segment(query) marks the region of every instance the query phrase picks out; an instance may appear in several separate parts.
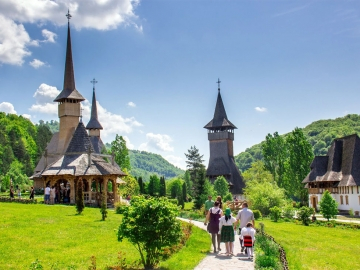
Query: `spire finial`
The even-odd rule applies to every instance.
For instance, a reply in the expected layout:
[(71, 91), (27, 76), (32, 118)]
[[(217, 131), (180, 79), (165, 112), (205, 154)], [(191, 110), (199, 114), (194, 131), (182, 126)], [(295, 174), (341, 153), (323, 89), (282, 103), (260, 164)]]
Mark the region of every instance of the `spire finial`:
[(216, 82), (218, 85), (218, 90), (220, 93), (220, 84), (221, 82), (219, 78), (218, 77), (218, 81)]
[(64, 16), (66, 16), (68, 20), (68, 24), (72, 16), (71, 15), (69, 12), (69, 8), (68, 11), (68, 13)]
[(95, 84), (99, 82), (95, 80), (95, 78), (91, 81), (90, 81), (93, 85), (93, 90), (95, 90)]

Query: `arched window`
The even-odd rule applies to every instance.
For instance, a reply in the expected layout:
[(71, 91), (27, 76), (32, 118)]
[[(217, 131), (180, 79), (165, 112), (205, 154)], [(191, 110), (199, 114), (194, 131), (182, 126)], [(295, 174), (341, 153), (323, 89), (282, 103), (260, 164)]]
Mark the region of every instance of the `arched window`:
[(343, 205), (343, 196), (341, 194), (340, 199), (340, 204)]
[(350, 204), (349, 203), (347, 194), (345, 197), (346, 205)]

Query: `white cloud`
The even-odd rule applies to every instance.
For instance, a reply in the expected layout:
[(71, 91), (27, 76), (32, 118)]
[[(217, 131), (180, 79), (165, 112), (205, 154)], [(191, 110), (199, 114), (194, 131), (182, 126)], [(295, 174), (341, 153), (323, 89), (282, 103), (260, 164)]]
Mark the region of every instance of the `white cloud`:
[(17, 113), (14, 108), (13, 104), (12, 104), (8, 102), (3, 102), (1, 103), (0, 104), (0, 111), (7, 113), (13, 114), (17, 114)]
[(55, 87), (51, 86), (44, 83), (43, 82), (35, 92), (33, 96), (35, 99), (35, 104), (32, 105), (29, 110), (35, 112), (43, 113), (46, 114), (57, 115), (58, 113), (58, 107), (57, 103), (52, 101), (57, 97), (57, 95), (61, 92)]
[(127, 105), (130, 107), (136, 107), (136, 104), (133, 102), (129, 102)]
[[(31, 55), (27, 47), (31, 45), (31, 40), (23, 25), (22, 24), (18, 24), (6, 17), (1, 14), (0, 15), (0, 63), (15, 65), (22, 65), (25, 57)], [(1, 2), (0, 4), (0, 11), (1, 9)]]
[(255, 110), (258, 112), (267, 112), (267, 108), (263, 107), (255, 107)]
[(49, 22), (59, 26), (67, 24), (65, 16), (67, 10), (69, 9), (72, 16), (71, 25), (78, 29), (86, 28), (102, 30), (116, 29), (119, 25), (127, 26), (131, 26), (138, 31), (142, 32), (142, 26), (137, 23), (139, 20), (135, 13), (135, 9), (141, 0), (95, 0), (91, 1), (87, 0), (37, 0), (30, 1), (8, 0), (0, 0), (0, 63), (15, 65), (22, 65), (25, 57), (32, 55), (28, 48), (30, 46), (39, 46), (39, 42), (55, 42), (56, 34), (46, 29), (41, 30), (45, 40), (41, 41), (37, 40), (32, 40), (22, 24), (26, 23), (43, 25)]
[[(98, 117), (100, 122), (103, 127), (101, 134), (102, 140), (106, 142), (114, 139), (116, 134), (127, 134), (132, 133), (134, 129), (142, 126), (143, 125), (133, 117), (125, 118), (118, 114), (115, 114), (108, 111), (98, 102), (97, 103)], [(35, 104), (32, 105), (29, 110), (35, 112), (44, 114), (48, 114), (58, 116), (58, 104), (52, 101), (58, 96), (60, 92), (57, 88), (43, 83), (39, 87), (36, 91), (33, 96), (35, 99)], [(86, 125), (90, 118), (91, 108), (91, 103), (86, 99), (81, 105), (83, 110), (82, 112), (83, 120), (84, 124)], [(127, 138), (128, 148), (134, 148), (129, 139)], [(124, 139), (127, 136), (123, 135)]]
[(130, 139), (126, 136), (122, 136), (126, 142), (126, 145), (128, 149), (134, 149), (134, 145), (130, 142)]
[(33, 61), (29, 62), (30, 65), (36, 69), (37, 69), (45, 65), (45, 63), (37, 59), (33, 59)]
[(23, 117), (29, 119), (30, 120), (31, 119), (31, 115), (27, 114), (22, 114)]
[(174, 152), (174, 148), (169, 144), (173, 141), (172, 140), (170, 136), (165, 134), (161, 134), (147, 133), (146, 136), (147, 142), (143, 143), (139, 146), (139, 150), (144, 151), (155, 150), (167, 152)]
[(168, 155), (163, 157), (169, 162), (177, 167), (182, 169), (185, 170), (186, 170), (186, 166), (184, 162), (183, 158), (176, 156), (172, 155)]
[(55, 43), (55, 39), (57, 36), (56, 34), (46, 29), (43, 29), (42, 32), (42, 34), (45, 39), (43, 42), (46, 42)]

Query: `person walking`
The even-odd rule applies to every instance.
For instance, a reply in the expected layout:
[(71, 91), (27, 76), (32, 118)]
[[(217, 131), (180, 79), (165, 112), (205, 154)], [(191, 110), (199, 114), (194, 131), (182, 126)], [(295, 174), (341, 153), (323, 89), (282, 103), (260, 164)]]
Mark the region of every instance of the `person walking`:
[(34, 188), (32, 185), (30, 192), (30, 194), (29, 199), (32, 200), (34, 199), (35, 191), (34, 193)]
[[(254, 216), (253, 212), (249, 209), (248, 208), (248, 203), (246, 202), (245, 201), (242, 205), (242, 210), (239, 211), (236, 218), (237, 222), (236, 225), (240, 222), (239, 233), (240, 237), (239, 237), (241, 248), (241, 252), (243, 252), (244, 250), (243, 244), (243, 240), (241, 236), (241, 231), (245, 226), (246, 228), (247, 223), (251, 222), (253, 227), (255, 227), (255, 223)], [(245, 248), (245, 253), (246, 253), (246, 249)]]
[(234, 232), (235, 228), (234, 224), (236, 223), (236, 219), (231, 215), (231, 211), (228, 207), (225, 211), (225, 215), (220, 218), (219, 227), (219, 232), (221, 235), (221, 242), (225, 242), (226, 251), (226, 255), (229, 256), (234, 255), (233, 250), (232, 242), (234, 242), (234, 237), (235, 239)]
[(52, 186), (51, 190), (50, 191), (50, 204), (52, 204), (52, 206), (55, 202), (56, 191), (55, 186)]
[(16, 189), (18, 198), (21, 199), (21, 190), (19, 186), (17, 185), (16, 184)]
[(219, 203), (219, 208), (222, 209), (224, 209), (222, 207), (223, 203), (222, 205), (222, 200), (221, 196), (217, 196), (216, 202), (217, 200)]
[[(244, 247), (247, 251), (248, 257), (249, 259), (253, 257), (253, 248), (255, 240), (255, 236), (256, 232), (254, 228), (252, 227), (252, 223), (248, 222), (246, 226), (241, 231), (241, 237), (244, 239), (243, 244)], [(250, 238), (249, 240), (245, 240), (247, 239), (246, 237)]]
[(210, 195), (208, 195), (208, 199), (209, 200), (205, 201), (205, 206), (204, 210), (205, 212), (205, 216), (207, 216), (209, 209), (214, 206), (214, 201), (212, 200), (212, 196)]
[(48, 185), (45, 189), (44, 194), (45, 192), (45, 204), (49, 204), (50, 202), (50, 192), (51, 190), (49, 186)]
[(12, 185), (10, 188), (10, 198), (13, 199), (14, 197), (14, 190)]
[[(215, 254), (217, 251), (221, 251), (220, 247), (220, 243), (219, 224), (219, 220), (222, 215), (222, 211), (219, 207), (219, 203), (217, 200), (214, 204), (214, 207), (210, 208), (206, 217), (206, 219), (204, 225), (207, 225), (207, 222), (209, 222), (208, 227), (208, 232), (211, 234), (212, 238), (212, 242)], [(216, 249), (216, 243), (217, 241), (217, 246), (218, 248)]]

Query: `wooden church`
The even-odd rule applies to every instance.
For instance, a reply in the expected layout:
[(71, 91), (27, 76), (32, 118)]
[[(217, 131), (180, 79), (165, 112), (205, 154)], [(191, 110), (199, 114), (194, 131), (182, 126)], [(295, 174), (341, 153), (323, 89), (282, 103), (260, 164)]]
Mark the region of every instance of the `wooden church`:
[(218, 94), (213, 118), (204, 128), (208, 130), (208, 137), (210, 148), (210, 157), (206, 175), (212, 183), (215, 181), (218, 176), (224, 176), (229, 184), (229, 191), (239, 199), (242, 199), (243, 189), (245, 186), (241, 173), (235, 163), (233, 151), (234, 131), (237, 127), (228, 120), (226, 112), (220, 92), (220, 82), (218, 79)]
[(118, 194), (118, 185), (124, 182), (119, 178), (126, 175), (114, 161), (114, 157), (109, 155), (102, 155), (104, 145), (100, 136), (100, 131), (103, 129), (98, 119), (96, 102), (95, 87), (95, 78), (92, 82), (94, 86), (92, 100), (91, 117), (89, 122), (85, 128), (81, 116), (81, 102), (85, 100), (76, 88), (73, 65), (69, 19), (72, 16), (68, 13), (67, 43), (63, 91), (53, 101), (58, 103), (59, 131), (54, 134), (38, 164), (32, 177), (35, 189), (44, 188), (47, 186), (55, 186), (58, 193), (58, 201), (66, 203), (75, 203), (76, 189), (78, 181), (83, 181), (85, 203), (96, 206), (100, 204), (102, 195), (105, 197), (108, 203), (113, 204), (121, 199)]
[(341, 138), (335, 139), (330, 147), (326, 156), (316, 156), (311, 165), (311, 171), (306, 177), (303, 182), (308, 190), (309, 196), (309, 206), (319, 210), (319, 203), (322, 197), (323, 193), (327, 190), (331, 193), (332, 197), (338, 202), (338, 209), (341, 211), (347, 212), (351, 209), (354, 211), (355, 215), (359, 215), (360, 209), (360, 138), (355, 134)]

